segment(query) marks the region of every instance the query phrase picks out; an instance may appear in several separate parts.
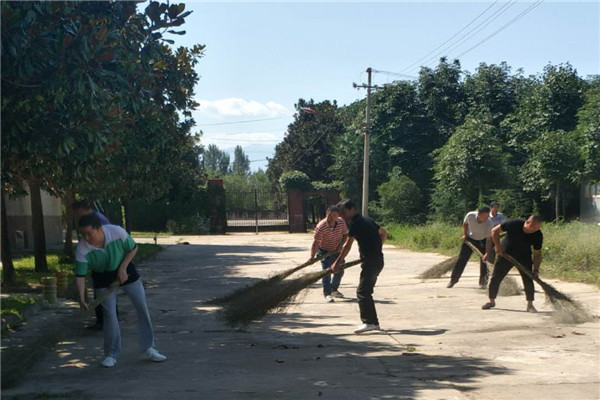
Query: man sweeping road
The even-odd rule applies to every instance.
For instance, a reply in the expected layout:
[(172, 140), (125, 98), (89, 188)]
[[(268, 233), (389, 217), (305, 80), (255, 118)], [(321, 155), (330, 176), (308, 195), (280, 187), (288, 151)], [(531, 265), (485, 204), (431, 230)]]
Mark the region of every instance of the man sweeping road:
[(341, 253), (331, 268), (334, 273), (338, 272), (345, 258), (349, 252), (355, 239), (358, 241), (361, 260), (361, 271), (357, 294), (361, 320), (364, 323), (355, 329), (354, 333), (361, 333), (369, 331), (380, 330), (379, 323), (372, 295), (378, 276), (385, 265), (382, 250), (382, 246), (387, 237), (387, 232), (376, 224), (371, 218), (359, 214), (355, 204), (349, 200), (344, 200), (338, 204), (339, 213), (347, 222), (349, 226), (349, 233)]
[[(527, 220), (519, 219), (511, 220), (503, 223), (495, 227), (492, 231), (492, 236), (495, 246), (497, 257), (489, 287), (489, 302), (483, 305), (481, 309), (490, 309), (494, 307), (500, 284), (513, 266), (512, 262), (501, 256), (505, 253), (511, 256), (522, 265), (532, 271), (534, 277), (538, 275), (542, 257), (541, 250), (543, 242), (543, 235), (541, 231), (542, 221), (542, 217), (537, 214), (533, 214)], [(532, 279), (520, 271), (526, 295), (527, 305), (526, 311), (531, 312), (538, 312), (533, 305), (534, 297), (534, 284)], [(506, 236), (502, 245), (500, 243), (500, 232), (506, 232)], [(533, 259), (532, 256), (531, 247), (533, 247)]]
[[(78, 226), (83, 239), (77, 244), (75, 268), (76, 281), (81, 309), (88, 309), (85, 299), (85, 277), (91, 268), (96, 297), (100, 298), (108, 292), (111, 285), (115, 280), (119, 280), (125, 292), (132, 302), (138, 314), (140, 337), (140, 343), (145, 357), (152, 361), (162, 362), (167, 358), (154, 349), (154, 333), (146, 302), (145, 291), (140, 277), (131, 261), (137, 252), (138, 246), (122, 227), (111, 225), (102, 225), (98, 216), (91, 214), (80, 218)], [(102, 303), (104, 314), (104, 354), (105, 358), (101, 364), (105, 367), (114, 367), (121, 352), (121, 336), (118, 318), (116, 314), (117, 294), (116, 290), (109, 293)]]
[[(315, 228), (314, 239), (311, 249), (311, 260), (317, 255), (323, 255), (329, 252), (336, 253), (322, 259), (321, 262), (323, 270), (328, 269), (337, 258), (344, 242), (345, 242), (348, 234), (348, 229), (344, 220), (340, 218), (337, 206), (333, 205), (327, 209), (326, 218), (320, 221)], [(332, 275), (327, 275), (322, 278), (323, 292), (326, 302), (333, 302), (335, 297), (340, 298), (344, 297), (338, 289), (345, 271), (340, 271)]]
[[(484, 206), (475, 211), (467, 213), (463, 222), (463, 234), (461, 239), (463, 241), (458, 259), (453, 269), (450, 282), (448, 283), (447, 288), (452, 288), (459, 280), (472, 253), (471, 248), (464, 242), (468, 241), (477, 247), (486, 256), (492, 247), (491, 233), (493, 222), (489, 219), (490, 207)], [(486, 261), (482, 259), (480, 262), (480, 272), (479, 285), (483, 290), (487, 285), (488, 275)]]

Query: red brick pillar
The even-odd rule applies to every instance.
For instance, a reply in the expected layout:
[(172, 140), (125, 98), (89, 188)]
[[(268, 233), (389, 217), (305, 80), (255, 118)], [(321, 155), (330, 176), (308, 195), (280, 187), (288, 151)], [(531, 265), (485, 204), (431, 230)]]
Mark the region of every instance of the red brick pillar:
[(304, 206), (304, 199), (303, 192), (297, 189), (291, 189), (287, 191), (288, 199), (288, 209), (289, 231), (291, 233), (306, 233), (306, 218)]

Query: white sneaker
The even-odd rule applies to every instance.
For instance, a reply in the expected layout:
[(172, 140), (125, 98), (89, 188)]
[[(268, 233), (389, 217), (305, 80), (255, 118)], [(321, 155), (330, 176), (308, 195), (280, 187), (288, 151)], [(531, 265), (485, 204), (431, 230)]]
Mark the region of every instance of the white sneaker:
[(156, 349), (152, 348), (149, 348), (145, 353), (148, 359), (155, 362), (161, 362), (167, 359), (167, 357), (159, 353)]
[(379, 325), (369, 324), (362, 324), (353, 331), (357, 334), (369, 331), (376, 331), (380, 330), (380, 326)]
[(344, 296), (341, 292), (337, 291), (333, 291), (331, 295), (336, 298), (344, 298)]
[(331, 295), (327, 295), (326, 297), (325, 295), (325, 302), (329, 303), (334, 302), (334, 300), (332, 296)]
[(108, 356), (102, 361), (101, 365), (108, 368), (113, 367), (116, 365), (117, 361), (116, 359), (110, 356)]

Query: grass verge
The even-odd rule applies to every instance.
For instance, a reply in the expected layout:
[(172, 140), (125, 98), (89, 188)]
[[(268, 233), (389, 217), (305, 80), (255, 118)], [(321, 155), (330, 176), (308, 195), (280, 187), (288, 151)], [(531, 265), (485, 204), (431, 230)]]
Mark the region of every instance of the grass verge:
[[(588, 283), (600, 286), (600, 226), (578, 222), (568, 223), (545, 223), (542, 228), (544, 236), (544, 242), (542, 252), (544, 259), (541, 268), (542, 276), (562, 279), (566, 281)], [(462, 230), (461, 226), (439, 223), (433, 223), (419, 226), (413, 226), (392, 224), (386, 227), (390, 234), (389, 242), (401, 248), (419, 251), (434, 252), (450, 256), (457, 255), (460, 250)]]

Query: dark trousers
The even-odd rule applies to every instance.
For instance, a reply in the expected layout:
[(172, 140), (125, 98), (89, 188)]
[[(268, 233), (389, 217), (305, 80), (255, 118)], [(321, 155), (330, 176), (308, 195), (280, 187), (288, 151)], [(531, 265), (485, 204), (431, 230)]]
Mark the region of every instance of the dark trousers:
[(365, 258), (363, 258), (361, 266), (362, 270), (360, 276), (359, 284), (357, 290), (357, 295), (360, 313), (361, 321), (367, 324), (379, 325), (376, 311), (374, 301), (372, 296), (377, 279), (384, 266), (384, 262), (383, 255)]
[[(514, 264), (502, 257), (497, 257), (497, 258), (492, 275), (489, 287), (489, 298), (494, 300), (497, 296), (501, 282), (512, 268)], [(519, 270), (523, 283), (527, 301), (534, 301), (534, 285), (533, 280)], [(521, 259), (517, 259), (521, 265), (531, 271), (533, 270), (533, 264), (531, 259), (519, 258)]]
[[(470, 247), (463, 243), (460, 251), (458, 259), (453, 269), (451, 276), (451, 282), (456, 283), (458, 282), (464, 270), (467, 263), (472, 255), (473, 251)], [(486, 263), (482, 261), (480, 263), (480, 273), (479, 284), (482, 285), (487, 284), (488, 275)], [(467, 238), (467, 240), (478, 248), (484, 255), (486, 248), (486, 240), (475, 240), (471, 238)]]

